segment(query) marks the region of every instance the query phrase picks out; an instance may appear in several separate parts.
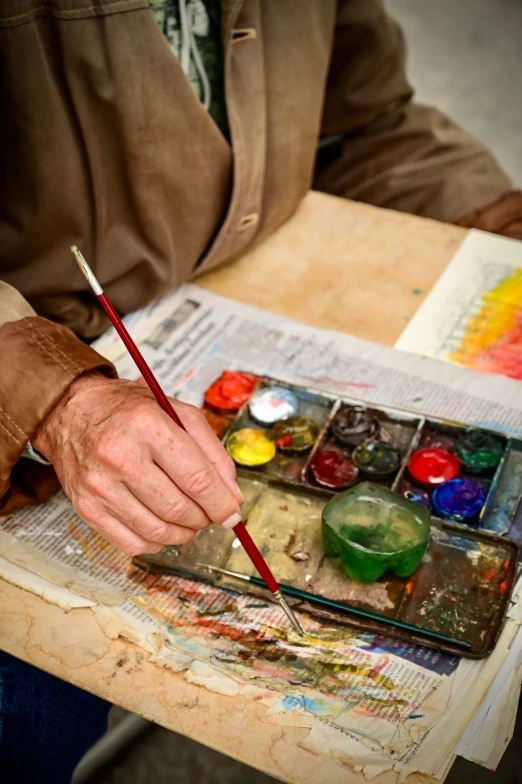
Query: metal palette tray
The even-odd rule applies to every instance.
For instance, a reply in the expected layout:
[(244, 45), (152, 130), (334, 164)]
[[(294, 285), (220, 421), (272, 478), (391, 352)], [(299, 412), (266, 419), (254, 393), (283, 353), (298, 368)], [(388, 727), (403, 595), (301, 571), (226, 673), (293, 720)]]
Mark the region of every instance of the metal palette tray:
[[(494, 532), (509, 530), (522, 493), (522, 444), (495, 432), (505, 451), (495, 472), (484, 479), (486, 501), (478, 517), (466, 526), (432, 517), (430, 544), (420, 567), (408, 580), (387, 573), (375, 583), (363, 584), (350, 580), (336, 561), (325, 558), (321, 538), (321, 512), (333, 492), (315, 484), (308, 468), (316, 450), (333, 437), (329, 423), (341, 404), (369, 407), (379, 419), (383, 436), (399, 450), (402, 460), (399, 470), (386, 484), (399, 494), (405, 481), (411, 482), (407, 475), (407, 460), (414, 450), (442, 437), (448, 445), (461, 433), (472, 429), (462, 424), (422, 417), (396, 408), (374, 406), (351, 397), (334, 397), (283, 383), (299, 397), (301, 413), (316, 419), (322, 430), (313, 450), (303, 454), (278, 454), (271, 463), (256, 469), (238, 468), (239, 481), (245, 500), (243, 512), (248, 529), (279, 582), (308, 592), (418, 626), (418, 634), (393, 629), (343, 613), (336, 613), (308, 603), (302, 607), (319, 618), (410, 641), (469, 658), (485, 658), (493, 649), (503, 626), (518, 568), (518, 544)], [(214, 579), (197, 564), (203, 563), (250, 575), (256, 572), (243, 550), (234, 546), (234, 533), (212, 527), (203, 531), (189, 544), (136, 559), (137, 565), (155, 571), (192, 575), (243, 592), (246, 584), (227, 577)], [(250, 418), (248, 403), (236, 414), (219, 414), (207, 408), (206, 413), (216, 433), (225, 441), (232, 431), (244, 427), (261, 427)], [(470, 644), (469, 649), (424, 638), (421, 629), (431, 630)], [(259, 378), (258, 385), (283, 384), (273, 379)], [(249, 584), (249, 593), (263, 593)], [(296, 607), (303, 602), (288, 600)]]

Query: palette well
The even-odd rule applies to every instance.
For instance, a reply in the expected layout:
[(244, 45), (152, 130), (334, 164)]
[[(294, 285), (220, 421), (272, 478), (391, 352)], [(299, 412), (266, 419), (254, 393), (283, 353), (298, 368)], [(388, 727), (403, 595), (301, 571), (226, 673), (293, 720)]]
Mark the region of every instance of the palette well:
[[(234, 410), (216, 396), (207, 394), (203, 408), (208, 421), (228, 449), (247, 431), (255, 431), (260, 439), (273, 445), (260, 460), (235, 461), (245, 502), (243, 513), (247, 528), (279, 581), (301, 590), (418, 626), (420, 633), (397, 632), (370, 621), (317, 608), (312, 604), (305, 608), (316, 617), (411, 640), (427, 646), (475, 658), (486, 656), (493, 648), (502, 626), (518, 567), (518, 545), (494, 532), (507, 530), (514, 517), (522, 492), (522, 444), (498, 433), (434, 419), (389, 407), (370, 406), (355, 398), (338, 398), (268, 378), (244, 374), (247, 379), (236, 384), (244, 396)], [(377, 581), (365, 584), (349, 578), (339, 559), (326, 557), (321, 532), (321, 520), (326, 503), (348, 487), (357, 488), (369, 482), (398, 498), (419, 505), (419, 514), (431, 519), (431, 534), (422, 563), (410, 577), (401, 577), (388, 570)], [(203, 563), (254, 576), (254, 569), (232, 533), (211, 526), (187, 545), (136, 559), (142, 568), (212, 578), (197, 565)], [(438, 632), (471, 645), (469, 650), (424, 638), (421, 630)], [(246, 584), (218, 576), (211, 581), (244, 592)], [(214, 382), (220, 393), (227, 386)]]

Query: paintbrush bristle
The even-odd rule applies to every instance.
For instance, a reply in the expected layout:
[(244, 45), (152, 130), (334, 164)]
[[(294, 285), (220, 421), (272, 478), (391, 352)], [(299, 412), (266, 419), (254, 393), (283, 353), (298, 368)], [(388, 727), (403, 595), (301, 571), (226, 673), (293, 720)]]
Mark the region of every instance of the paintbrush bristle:
[(305, 633), (283, 595), (279, 590), (274, 596), (285, 613), (288, 619), (297, 633), (304, 638)]

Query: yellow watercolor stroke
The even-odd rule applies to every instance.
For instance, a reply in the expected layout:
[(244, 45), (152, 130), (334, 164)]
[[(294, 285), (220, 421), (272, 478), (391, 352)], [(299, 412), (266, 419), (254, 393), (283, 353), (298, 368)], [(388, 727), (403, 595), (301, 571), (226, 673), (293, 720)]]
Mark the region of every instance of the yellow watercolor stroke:
[(474, 365), (473, 360), (517, 327), (517, 317), (522, 304), (522, 268), (517, 268), (512, 275), (501, 282), (493, 289), (482, 296), (481, 306), (477, 314), (468, 320), (465, 333), (458, 348), (448, 355), (449, 359), (467, 365)]

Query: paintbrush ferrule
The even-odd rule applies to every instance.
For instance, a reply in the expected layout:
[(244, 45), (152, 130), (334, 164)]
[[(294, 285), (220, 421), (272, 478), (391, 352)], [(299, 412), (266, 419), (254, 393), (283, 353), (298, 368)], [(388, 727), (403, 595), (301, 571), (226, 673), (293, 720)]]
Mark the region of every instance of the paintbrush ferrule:
[(305, 637), (305, 634), (297, 619), (280, 590), (273, 594), (297, 633), (301, 636)]
[(250, 579), (247, 575), (219, 567), (216, 567), (205, 563), (197, 562), (196, 566), (200, 567), (208, 571), (214, 572), (244, 581), (250, 581)]
[(103, 289), (89, 266), (80, 250), (75, 246), (71, 246), (71, 251), (81, 270), (90, 286), (96, 295), (99, 296), (103, 294)]

